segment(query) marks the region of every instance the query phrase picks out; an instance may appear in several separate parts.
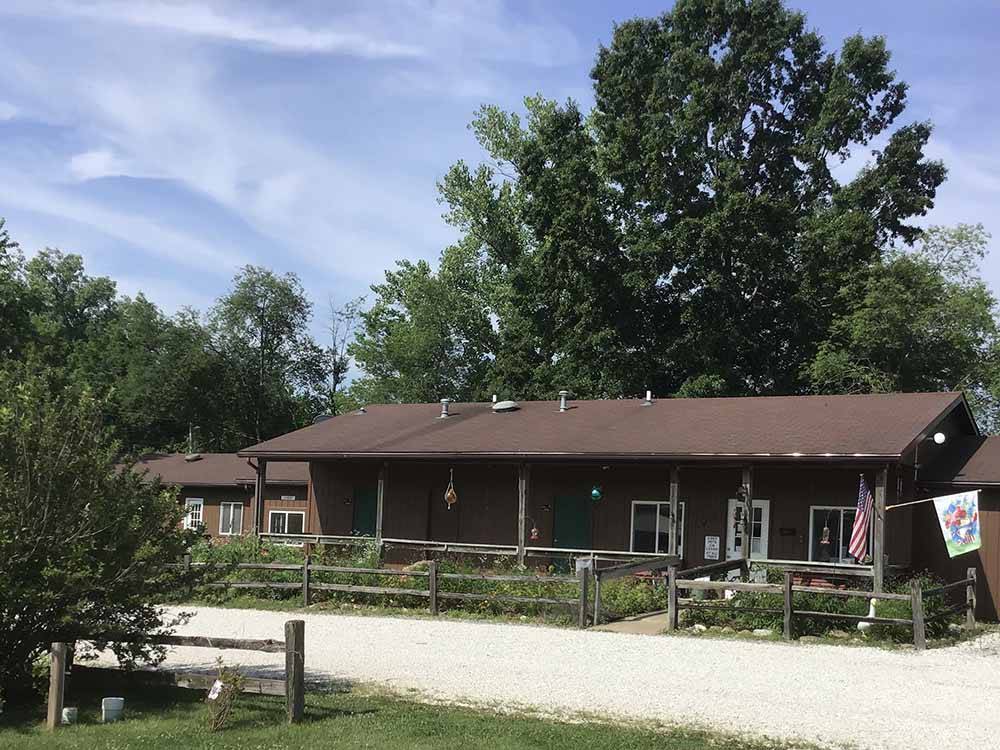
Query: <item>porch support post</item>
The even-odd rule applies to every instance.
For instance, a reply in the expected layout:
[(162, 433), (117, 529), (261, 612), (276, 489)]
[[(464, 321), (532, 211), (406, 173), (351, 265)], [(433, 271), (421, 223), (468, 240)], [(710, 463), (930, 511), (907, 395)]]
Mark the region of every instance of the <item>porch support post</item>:
[(679, 493), (679, 468), (676, 464), (670, 467), (670, 483), (669, 492), (670, 510), (668, 527), (669, 533), (667, 554), (673, 556), (678, 555), (677, 543), (678, 537)]
[(383, 515), (385, 488), (387, 479), (388, 466), (388, 462), (383, 462), (380, 468), (377, 485), (376, 513), (375, 526), (375, 535), (376, 545), (380, 554), (382, 549), (383, 525)]
[(258, 535), (265, 532), (264, 517), (264, 502), (266, 483), (267, 460), (262, 458), (258, 458), (255, 486), (253, 522), (252, 533)]
[(525, 548), (527, 501), (528, 495), (528, 485), (530, 473), (530, 466), (521, 462), (518, 468), (518, 487), (517, 560), (519, 566), (525, 565), (526, 552)]
[(752, 519), (753, 511), (753, 466), (745, 466), (742, 471), (742, 484), (746, 494), (746, 503), (743, 509), (743, 532), (741, 535), (741, 555), (744, 560), (749, 561), (751, 552), (751, 537), (753, 529)]
[(874, 499), (874, 526), (872, 552), (874, 591), (879, 594), (883, 591), (885, 567), (885, 521), (886, 505), (887, 467), (884, 467), (876, 472)]

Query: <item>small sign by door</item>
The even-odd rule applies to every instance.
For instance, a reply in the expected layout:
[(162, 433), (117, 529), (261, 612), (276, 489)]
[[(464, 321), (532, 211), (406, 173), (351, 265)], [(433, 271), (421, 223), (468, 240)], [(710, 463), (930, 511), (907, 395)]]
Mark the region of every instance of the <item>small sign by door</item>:
[(719, 560), (720, 550), (720, 536), (705, 536), (704, 543), (704, 554), (703, 556), (705, 560)]

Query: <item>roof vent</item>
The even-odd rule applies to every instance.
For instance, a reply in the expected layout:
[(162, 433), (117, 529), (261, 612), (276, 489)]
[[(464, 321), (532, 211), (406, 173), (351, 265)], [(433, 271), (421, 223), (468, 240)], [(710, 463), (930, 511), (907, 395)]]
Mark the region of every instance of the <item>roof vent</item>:
[(315, 416), (312, 421), (312, 424), (318, 424), (322, 422), (326, 421), (332, 418), (332, 415), (324, 413), (322, 413)]
[(440, 418), (447, 418), (450, 416), (449, 411), (449, 405), (452, 399), (444, 398), (440, 399), (441, 409)]
[(355, 413), (359, 415), (362, 415), (367, 413), (366, 407), (363, 405), (359, 407)]
[(516, 401), (506, 400), (493, 403), (492, 410), (495, 412), (500, 413), (516, 411), (520, 408)]
[(568, 411), (567, 398), (570, 394), (570, 392), (566, 390), (562, 390), (558, 392), (559, 398), (559, 411), (563, 412)]
[(185, 462), (193, 462), (198, 461), (202, 459), (201, 453), (190, 453), (186, 454), (184, 458)]
[(652, 394), (651, 390), (647, 390), (645, 396), (642, 406), (653, 406), (653, 401)]

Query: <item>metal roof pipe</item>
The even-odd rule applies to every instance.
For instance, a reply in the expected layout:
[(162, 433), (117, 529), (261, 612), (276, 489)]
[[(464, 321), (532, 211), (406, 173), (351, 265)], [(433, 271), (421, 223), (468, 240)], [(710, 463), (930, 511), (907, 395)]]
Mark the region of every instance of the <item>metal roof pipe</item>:
[(570, 392), (566, 390), (561, 390), (558, 395), (560, 400), (559, 403), (559, 411), (564, 412), (568, 410), (567, 399), (570, 394)]
[(645, 406), (653, 406), (653, 401), (652, 394), (651, 390), (646, 390), (645, 398), (642, 405)]
[(441, 407), (441, 413), (439, 418), (449, 418), (449, 405), (452, 399), (445, 398), (440, 399)]

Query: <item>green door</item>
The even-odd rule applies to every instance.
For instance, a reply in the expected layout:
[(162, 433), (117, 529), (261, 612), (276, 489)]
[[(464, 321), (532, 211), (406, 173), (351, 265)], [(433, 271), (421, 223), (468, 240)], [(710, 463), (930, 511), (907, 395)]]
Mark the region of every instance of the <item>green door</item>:
[(588, 497), (578, 496), (557, 496), (554, 502), (554, 519), (553, 546), (558, 548), (587, 549), (591, 547), (591, 501)]
[(353, 497), (353, 505), (352, 536), (375, 536), (377, 508), (377, 490), (373, 488), (356, 488)]

